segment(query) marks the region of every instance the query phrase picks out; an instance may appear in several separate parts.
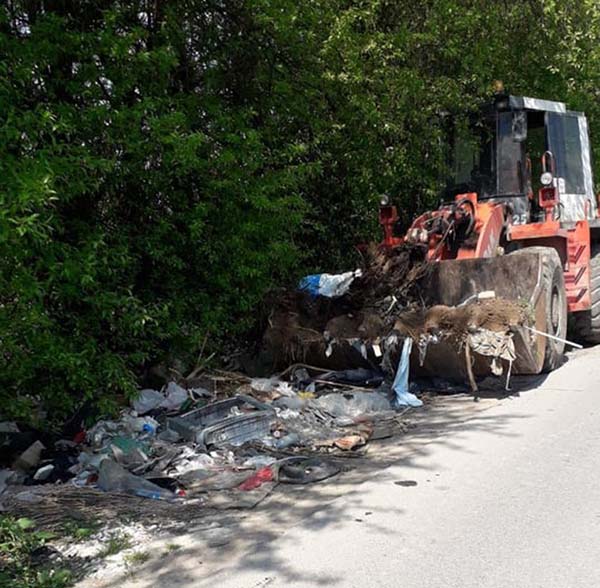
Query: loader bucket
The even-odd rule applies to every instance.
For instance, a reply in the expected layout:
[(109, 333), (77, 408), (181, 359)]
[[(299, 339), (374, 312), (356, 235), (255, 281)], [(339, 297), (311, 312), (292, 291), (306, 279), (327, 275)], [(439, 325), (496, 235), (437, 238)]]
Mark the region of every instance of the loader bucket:
[[(455, 306), (484, 291), (494, 290), (496, 298), (522, 303), (526, 307), (530, 325), (542, 332), (546, 332), (546, 298), (542, 295), (542, 256), (535, 250), (524, 249), (512, 254), (494, 258), (459, 260), (432, 262), (430, 269), (419, 284), (423, 303), (429, 307), (436, 305)], [(411, 357), (411, 376), (437, 377), (463, 382), (467, 380), (465, 349), (453, 339), (441, 338), (439, 342), (429, 344), (422, 365), (417, 346), (413, 345)], [(546, 338), (536, 335), (522, 326), (516, 326), (512, 329), (516, 358), (511, 367), (511, 374), (537, 374), (542, 371), (546, 346)], [(329, 357), (323, 357), (323, 348), (317, 348), (305, 358), (308, 362), (331, 369), (345, 369), (351, 367), (373, 367), (380, 362), (369, 347), (362, 356), (356, 344), (340, 342)], [(491, 375), (491, 358), (472, 353), (472, 371), (475, 376)], [(395, 366), (399, 358), (399, 351), (391, 360)]]
[[(542, 256), (535, 250), (529, 251), (525, 249), (513, 254), (493, 258), (441, 261), (434, 264), (423, 283), (424, 300), (427, 305), (441, 304), (453, 307), (485, 290), (493, 290), (497, 298), (520, 302), (527, 306), (531, 325), (542, 332), (546, 331), (546, 298), (542, 294)], [(464, 379), (466, 375), (464, 349), (460, 349), (443, 339), (440, 343), (429, 345), (422, 367), (414, 351), (411, 360), (414, 373), (454, 379)], [(535, 335), (524, 327), (517, 326), (513, 333), (516, 356), (512, 366), (512, 374), (539, 374), (543, 368), (546, 341), (544, 337)], [(473, 374), (482, 376), (490, 374), (490, 362), (488, 358), (473, 354)]]
[[(538, 374), (543, 370), (547, 338), (536, 335), (521, 325), (522, 319), (502, 324), (499, 337), (506, 339), (507, 328), (511, 331), (515, 357), (512, 363), (502, 357), (481, 354), (479, 349), (469, 343), (469, 358), (465, 344), (466, 338), (472, 334), (468, 325), (457, 324), (457, 333), (441, 330), (441, 336), (430, 338), (423, 357), (419, 346), (420, 333), (430, 332), (424, 323), (412, 333), (401, 327), (403, 311), (395, 313), (395, 324), (386, 324), (379, 337), (368, 336), (356, 329), (353, 334), (332, 334), (329, 323), (316, 327), (298, 324), (297, 315), (286, 310), (282, 314), (284, 322), (274, 321), (266, 334), (267, 347), (275, 358), (280, 350), (294, 349), (282, 355), (287, 364), (299, 362), (332, 370), (340, 370), (362, 367), (377, 370), (382, 369), (389, 374), (396, 371), (400, 357), (401, 341), (404, 336), (412, 336), (414, 343), (411, 356), (411, 377), (432, 376), (465, 382), (468, 376), (484, 376), (492, 374), (492, 367), (512, 370), (511, 374)], [(413, 290), (419, 298), (420, 305), (428, 309), (437, 305), (442, 305), (454, 311), (465, 301), (485, 291), (494, 291), (496, 301), (501, 308), (504, 300), (518, 303), (517, 307), (526, 315), (526, 324), (544, 333), (547, 328), (546, 296), (544, 290), (544, 258), (539, 248), (520, 250), (510, 254), (493, 258), (427, 262), (427, 269), (413, 283)], [(387, 304), (367, 311), (379, 313), (379, 317), (388, 318), (390, 311)], [(495, 332), (493, 328), (483, 327), (477, 334)], [(358, 315), (340, 314), (360, 320), (360, 310)], [(472, 375), (468, 373), (467, 365), (472, 366)], [(404, 287), (398, 284), (399, 292)], [(291, 326), (286, 320), (291, 317)]]

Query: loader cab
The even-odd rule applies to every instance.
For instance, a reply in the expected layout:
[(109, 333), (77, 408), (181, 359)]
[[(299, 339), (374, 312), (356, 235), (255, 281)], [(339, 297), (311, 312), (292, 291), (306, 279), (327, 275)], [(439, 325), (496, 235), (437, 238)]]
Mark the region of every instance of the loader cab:
[(540, 190), (544, 189), (556, 199), (555, 218), (566, 224), (596, 217), (596, 201), (594, 197), (587, 122), (583, 113), (567, 111), (565, 103), (499, 94), (476, 115), (454, 122), (451, 131), (450, 179), (445, 190), (445, 198), (452, 198), (461, 193), (476, 192), (480, 200), (503, 201), (510, 203), (513, 225), (543, 221), (545, 213), (539, 199)]

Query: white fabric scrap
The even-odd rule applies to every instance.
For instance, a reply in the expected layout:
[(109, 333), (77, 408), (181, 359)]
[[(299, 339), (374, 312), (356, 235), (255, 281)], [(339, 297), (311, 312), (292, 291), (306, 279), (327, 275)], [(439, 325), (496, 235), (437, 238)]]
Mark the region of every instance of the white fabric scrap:
[(513, 362), (516, 358), (516, 354), (513, 337), (512, 333), (507, 333), (491, 331), (486, 329), (482, 329), (469, 335), (468, 343), (473, 351), (484, 356), (492, 357), (491, 366), (491, 370), (494, 375), (499, 376), (503, 374), (503, 367), (500, 360), (503, 359), (508, 362), (508, 366), (506, 384), (506, 389), (509, 390), (509, 381)]

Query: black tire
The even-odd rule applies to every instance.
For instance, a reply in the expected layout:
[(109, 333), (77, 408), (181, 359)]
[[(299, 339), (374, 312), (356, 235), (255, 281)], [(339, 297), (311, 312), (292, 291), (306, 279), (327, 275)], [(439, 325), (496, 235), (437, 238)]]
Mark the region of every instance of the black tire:
[(574, 313), (574, 330), (576, 338), (591, 344), (596, 344), (600, 343), (600, 244), (592, 244), (590, 264), (590, 268), (591, 306), (590, 310)]
[[(541, 247), (536, 247), (542, 254), (542, 294), (545, 298), (546, 306), (546, 333), (565, 340), (567, 335), (567, 312), (568, 314), (564, 276), (564, 272), (560, 258), (557, 251), (551, 248)], [(542, 372), (550, 372), (563, 364), (565, 343), (554, 339), (546, 338), (546, 347)]]
[[(536, 327), (544, 332), (564, 340), (567, 336), (568, 312), (563, 267), (558, 252), (550, 247), (533, 246), (520, 249), (509, 255), (516, 255), (527, 252), (535, 252), (541, 255), (542, 261), (541, 296), (545, 296), (546, 322), (544, 328)], [(545, 336), (545, 349), (543, 365), (541, 372), (549, 372), (559, 367), (563, 364), (565, 343)]]

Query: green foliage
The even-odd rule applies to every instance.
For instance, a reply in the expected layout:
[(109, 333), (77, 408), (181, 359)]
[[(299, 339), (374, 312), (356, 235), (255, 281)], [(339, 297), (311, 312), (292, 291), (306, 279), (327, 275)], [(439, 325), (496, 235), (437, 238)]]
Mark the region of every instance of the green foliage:
[(207, 334), (213, 348), (249, 329), (266, 291), (307, 271), (348, 269), (356, 243), (376, 238), (376, 201), (388, 192), (408, 217), (436, 201), (445, 159), (445, 114), (464, 111), (489, 95), (493, 79), (501, 79), (513, 93), (561, 100), (589, 114), (592, 140), (600, 138), (600, 8), (591, 0), (492, 2), (481, 0), (223, 0), (62, 2), (9, 0), (0, 9), (0, 405), (11, 416), (33, 418), (32, 406), (38, 400), (56, 422), (85, 399), (108, 411), (121, 396), (132, 393), (148, 365), (178, 361), (189, 368)]
[(137, 551), (131, 553), (124, 556), (124, 561), (127, 567), (131, 568), (135, 566), (139, 566), (145, 563), (150, 559), (151, 555), (148, 551)]
[(8, 517), (1, 517), (0, 522), (0, 588), (65, 588), (72, 584), (72, 575), (66, 570), (41, 567), (33, 560), (35, 556), (54, 535), (48, 532), (35, 530), (35, 525), (30, 519), (22, 518), (16, 520)]
[[(236, 52), (242, 60), (245, 41), (239, 41), (237, 25), (226, 23), (210, 3), (196, 2), (176, 9), (158, 4), (161, 13), (141, 18), (147, 3), (69, 4), (55, 10), (35, 3), (11, 3), (0, 10), (0, 53), (3, 57), (0, 93), (0, 403), (14, 417), (30, 416), (32, 397), (39, 395), (51, 418), (56, 421), (85, 398), (108, 410), (119, 394), (131, 394), (144, 367), (152, 362), (192, 359), (206, 333), (216, 344), (248, 327), (261, 296), (298, 261), (293, 237), (302, 216), (298, 185), (308, 172), (297, 154), (296, 141), (281, 135), (272, 146), (257, 128), (257, 111), (236, 92), (254, 72), (248, 71), (229, 82)], [(204, 61), (196, 64), (196, 51)]]
[(114, 555), (126, 549), (129, 549), (132, 545), (130, 536), (124, 533), (118, 532), (110, 535), (106, 543), (99, 553), (99, 557), (106, 557)]
[(73, 519), (66, 519), (62, 525), (62, 534), (71, 538), (77, 541), (83, 541), (88, 539), (94, 535), (100, 529), (101, 525), (98, 521), (94, 520), (84, 521)]

